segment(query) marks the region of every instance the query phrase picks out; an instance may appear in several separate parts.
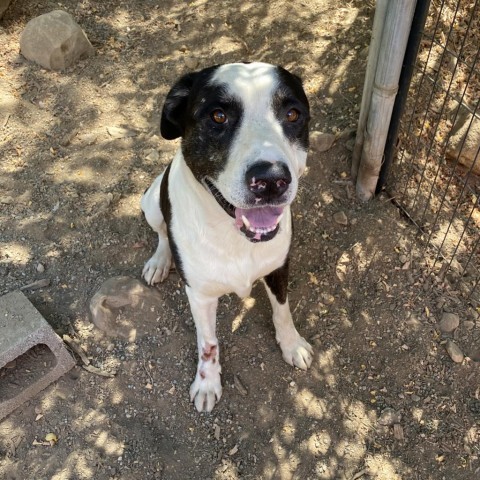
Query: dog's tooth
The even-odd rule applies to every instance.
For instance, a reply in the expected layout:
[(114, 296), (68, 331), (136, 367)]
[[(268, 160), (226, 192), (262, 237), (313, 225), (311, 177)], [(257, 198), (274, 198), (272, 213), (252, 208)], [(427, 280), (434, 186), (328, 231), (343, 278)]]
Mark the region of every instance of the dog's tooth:
[(246, 215), (242, 215), (242, 217), (241, 217), (244, 224), (247, 229), (250, 229), (251, 227), (251, 225), (249, 221), (245, 216)]
[(282, 219), (284, 214), (283, 213), (277, 218), (276, 225), (278, 225)]

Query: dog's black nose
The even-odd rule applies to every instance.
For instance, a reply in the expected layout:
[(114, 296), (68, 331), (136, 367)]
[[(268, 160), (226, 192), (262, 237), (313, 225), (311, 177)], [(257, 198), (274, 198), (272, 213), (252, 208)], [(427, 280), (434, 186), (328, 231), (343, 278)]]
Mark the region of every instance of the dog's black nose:
[(278, 162), (273, 163), (265, 161), (259, 161), (250, 167), (246, 173), (246, 182), (250, 191), (255, 194), (257, 198), (261, 198), (265, 200), (274, 199), (280, 197), (287, 189), (292, 180), (290, 172), (288, 168), (284, 163)]

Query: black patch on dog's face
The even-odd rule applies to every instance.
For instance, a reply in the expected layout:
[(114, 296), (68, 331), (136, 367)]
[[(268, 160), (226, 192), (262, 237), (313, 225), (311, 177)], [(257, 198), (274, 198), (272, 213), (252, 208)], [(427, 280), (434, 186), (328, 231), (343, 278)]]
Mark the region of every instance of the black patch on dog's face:
[[(309, 103), (304, 91), (300, 78), (281, 67), (277, 67), (277, 73), (279, 77), (279, 87), (273, 96), (273, 108), (276, 115), (282, 126), (285, 136), (292, 142), (297, 142), (304, 150), (308, 149), (309, 144), (308, 125), (310, 118)], [(298, 119), (294, 122), (287, 121), (287, 113), (294, 108), (299, 114)]]
[[(241, 123), (243, 112), (242, 103), (230, 94), (224, 86), (211, 84), (210, 81), (218, 66), (214, 66), (196, 73), (189, 74), (181, 78), (169, 92), (163, 109), (161, 123), (161, 131), (163, 138), (172, 139), (182, 136), (182, 151), (185, 161), (199, 182), (206, 177), (215, 179), (224, 168), (228, 158), (229, 148)], [(217, 123), (214, 119), (214, 112), (221, 112), (227, 120), (223, 123)]]
[[(210, 85), (202, 87), (197, 94), (192, 95), (189, 104), (187, 114), (185, 132), (182, 142), (182, 151), (185, 161), (195, 176), (199, 181), (206, 177), (216, 179), (219, 173), (223, 170), (228, 159), (230, 149), (242, 120), (243, 110), (241, 102), (226, 91), (225, 87), (218, 85)], [(214, 117), (219, 111), (226, 119), (223, 124), (215, 122)]]

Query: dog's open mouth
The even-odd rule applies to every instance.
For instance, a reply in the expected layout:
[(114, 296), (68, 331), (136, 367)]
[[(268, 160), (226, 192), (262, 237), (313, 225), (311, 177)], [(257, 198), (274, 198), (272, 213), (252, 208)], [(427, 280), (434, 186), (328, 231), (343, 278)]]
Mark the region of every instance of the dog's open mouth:
[(267, 241), (273, 239), (279, 230), (279, 224), (283, 216), (283, 211), (284, 207), (272, 206), (268, 206), (245, 209), (235, 207), (227, 201), (209, 179), (204, 179), (206, 185), (218, 203), (228, 215), (235, 219), (235, 225), (250, 241), (255, 242)]

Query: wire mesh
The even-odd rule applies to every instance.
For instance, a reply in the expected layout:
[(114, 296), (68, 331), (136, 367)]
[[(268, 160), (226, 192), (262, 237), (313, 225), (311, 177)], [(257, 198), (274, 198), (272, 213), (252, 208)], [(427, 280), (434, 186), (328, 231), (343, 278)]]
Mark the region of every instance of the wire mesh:
[(430, 268), (441, 276), (450, 272), (463, 295), (477, 307), (480, 302), (480, 68), (480, 1), (432, 1), (425, 26), (398, 138), (397, 158), (388, 188), (396, 203), (418, 227), (426, 250), (433, 252)]

